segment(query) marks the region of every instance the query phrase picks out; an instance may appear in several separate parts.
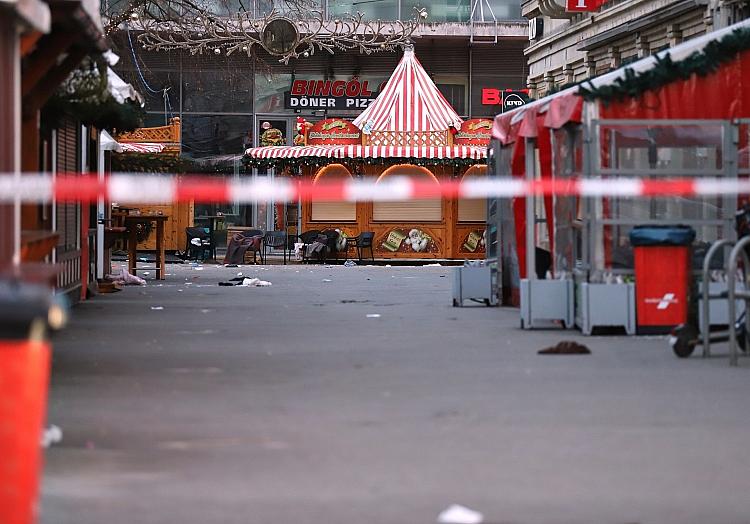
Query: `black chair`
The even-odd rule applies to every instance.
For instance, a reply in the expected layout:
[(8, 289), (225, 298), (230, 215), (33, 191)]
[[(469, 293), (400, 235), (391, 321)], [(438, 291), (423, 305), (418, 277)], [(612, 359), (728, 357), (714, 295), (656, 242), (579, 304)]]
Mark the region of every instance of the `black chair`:
[(265, 234), (263, 242), (263, 251), (261, 259), (264, 264), (267, 259), (267, 252), (272, 250), (281, 248), (283, 251), (283, 263), (286, 264), (287, 246), (287, 233), (284, 231), (270, 231)]
[(257, 249), (253, 246), (246, 247), (241, 260), (235, 263), (247, 263), (247, 253), (253, 253), (253, 263), (257, 265), (257, 256), (260, 252), (262, 260), (262, 239), (264, 236), (264, 231), (257, 229), (252, 229), (248, 230), (236, 230), (228, 241), (227, 252), (227, 257), (225, 257), (225, 263), (230, 256), (231, 256), (230, 251), (234, 249), (232, 245), (234, 237), (238, 236), (246, 239), (250, 239), (254, 237), (261, 237), (261, 241)]
[(322, 234), (326, 236), (327, 240), (326, 244), (328, 248), (327, 252), (323, 259), (324, 264), (327, 259), (327, 255), (335, 256), (337, 261), (339, 257), (339, 252), (338, 245), (340, 234), (339, 232), (333, 229), (322, 230)]
[[(206, 260), (206, 252), (215, 259), (216, 256), (215, 245), (211, 236), (204, 227), (186, 227), (186, 243), (185, 254), (188, 259), (192, 258), (202, 260)], [(195, 240), (198, 242), (193, 242)]]
[(304, 245), (302, 252), (303, 258), (303, 262), (308, 262), (309, 258), (307, 253), (306, 246), (314, 242), (317, 237), (321, 234), (321, 230), (309, 230), (297, 236)]
[(356, 245), (359, 262), (362, 262), (362, 256), (363, 252), (369, 249), (370, 253), (371, 260), (375, 261), (374, 260), (373, 244), (375, 233), (373, 232), (362, 232), (356, 238), (355, 247)]

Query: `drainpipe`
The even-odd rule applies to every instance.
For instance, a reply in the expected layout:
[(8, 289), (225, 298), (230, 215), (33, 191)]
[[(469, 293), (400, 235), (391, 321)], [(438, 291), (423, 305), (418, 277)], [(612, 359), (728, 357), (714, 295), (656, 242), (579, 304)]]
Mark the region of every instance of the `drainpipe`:
[(470, 42), (469, 47), (469, 53), (468, 62), (469, 66), (468, 85), (468, 117), (471, 118), (472, 116), (472, 99), (473, 91), (472, 93), (473, 83), (473, 47)]

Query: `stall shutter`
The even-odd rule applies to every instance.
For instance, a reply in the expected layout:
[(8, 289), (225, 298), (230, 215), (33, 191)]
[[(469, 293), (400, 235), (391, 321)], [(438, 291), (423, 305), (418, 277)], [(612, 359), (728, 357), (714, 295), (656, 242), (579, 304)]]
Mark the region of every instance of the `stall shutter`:
[(460, 199), (458, 202), (458, 222), (486, 222), (486, 213), (487, 203), (486, 199)]
[[(78, 171), (78, 154), (77, 125), (71, 120), (66, 118), (58, 128), (57, 151), (57, 169), (59, 173), (74, 173)], [(58, 248), (63, 252), (76, 249), (78, 240), (79, 227), (78, 216), (78, 204), (62, 202), (57, 205), (56, 212), (58, 239)]]
[[(487, 199), (458, 199), (458, 222), (486, 222), (487, 216)], [(465, 181), (475, 179), (480, 179), (486, 177), (487, 169), (486, 165), (477, 165), (470, 168), (464, 175), (463, 180)]]
[(356, 221), (356, 204), (351, 202), (312, 201), (311, 220), (323, 222), (352, 221)]
[(440, 199), (435, 200), (394, 201), (384, 202), (377, 202), (373, 203), (373, 219), (376, 221), (403, 222), (421, 222), (442, 221), (442, 204)]

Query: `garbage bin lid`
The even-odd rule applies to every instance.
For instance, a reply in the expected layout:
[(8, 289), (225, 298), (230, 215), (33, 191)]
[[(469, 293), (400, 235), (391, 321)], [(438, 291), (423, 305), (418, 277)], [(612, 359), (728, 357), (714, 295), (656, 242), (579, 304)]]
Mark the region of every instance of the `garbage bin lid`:
[(631, 231), (629, 236), (631, 245), (635, 247), (640, 246), (684, 246), (692, 244), (695, 238), (696, 234), (695, 230), (691, 227), (686, 225), (640, 225), (634, 227)]

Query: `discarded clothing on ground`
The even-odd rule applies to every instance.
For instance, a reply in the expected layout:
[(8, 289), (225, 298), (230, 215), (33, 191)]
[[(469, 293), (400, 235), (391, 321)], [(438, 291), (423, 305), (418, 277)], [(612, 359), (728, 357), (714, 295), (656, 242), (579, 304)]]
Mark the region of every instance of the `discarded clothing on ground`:
[(329, 250), (328, 243), (328, 236), (321, 234), (316, 237), (316, 239), (310, 244), (305, 246), (305, 257), (308, 259), (314, 259), (325, 260)]
[(573, 341), (562, 341), (556, 345), (545, 349), (539, 350), (537, 354), (591, 354), (591, 351), (585, 346)]
[(224, 264), (243, 264), (245, 255), (248, 250), (255, 253), (259, 252), (261, 248), (262, 236), (260, 235), (246, 236), (241, 233), (236, 233), (230, 238), (225, 257), (223, 261)]
[(106, 279), (111, 281), (115, 284), (120, 285), (146, 285), (146, 281), (138, 276), (131, 274), (126, 268), (121, 268), (120, 272), (112, 274), (106, 275)]
[(237, 277), (224, 282), (219, 282), (218, 286), (231, 286), (254, 287), (267, 287), (272, 285), (272, 283), (267, 281), (262, 280), (258, 278)]

